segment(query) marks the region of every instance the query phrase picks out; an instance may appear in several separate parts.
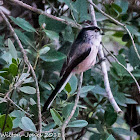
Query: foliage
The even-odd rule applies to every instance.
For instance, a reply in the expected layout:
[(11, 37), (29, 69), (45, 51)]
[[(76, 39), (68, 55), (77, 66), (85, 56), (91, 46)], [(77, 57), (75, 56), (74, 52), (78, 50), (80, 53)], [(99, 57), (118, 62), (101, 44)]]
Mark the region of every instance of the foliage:
[[(23, 60), (22, 53), (18, 46), (17, 42), (13, 38), (11, 35), (6, 33), (10, 31), (5, 25), (0, 24), (1, 33), (0, 34), (0, 83), (0, 106), (0, 129), (3, 130), (4, 122), (6, 117), (6, 124), (3, 132), (11, 132), (15, 133), (25, 131), (36, 134), (38, 126), (38, 115), (35, 83), (31, 74), (27, 73), (28, 68), (25, 65)], [(58, 73), (59, 73), (69, 49), (79, 30), (60, 22), (49, 18), (43, 15), (39, 15), (37, 19), (38, 21), (38, 27), (34, 28), (31, 22), (25, 18), (10, 16), (10, 20), (18, 37), (19, 37), (30, 61), (34, 68), (38, 79), (41, 96), (41, 106), (43, 106), (46, 100), (51, 93), (59, 79)], [(103, 78), (99, 65), (97, 65), (90, 70), (89, 70), (84, 73), (83, 84), (81, 91), (80, 100), (75, 113), (67, 127), (67, 132), (69, 136), (73, 131), (78, 133), (72, 136), (73, 139), (83, 137), (87, 137), (88, 139), (105, 140), (114, 140), (116, 136), (120, 136), (124, 137), (129, 136), (134, 137), (138, 137), (135, 132), (129, 130), (129, 127), (126, 123), (123, 115), (117, 115), (114, 111), (107, 98), (104, 87)], [(117, 59), (126, 67), (131, 66), (132, 72), (138, 81), (140, 81), (140, 62), (137, 57), (127, 32), (117, 25), (111, 22), (105, 17), (96, 11), (96, 15), (98, 24), (104, 31), (106, 35), (103, 38), (103, 42), (108, 45), (105, 47), (112, 46), (113, 54), (116, 54)], [(72, 76), (65, 88), (56, 98), (49, 113), (43, 116), (43, 131), (48, 131), (54, 128), (53, 136), (46, 135), (47, 138), (52, 137), (56, 139), (54, 134), (59, 135), (61, 126), (72, 110), (74, 103), (78, 81), (76, 76)], [(125, 112), (128, 104), (138, 104), (136, 99), (132, 97), (138, 93), (137, 88), (132, 78), (125, 69), (120, 66), (117, 62), (112, 61), (111, 57), (107, 54), (107, 59), (110, 63), (108, 72), (111, 88), (116, 101), (123, 111)], [(140, 55), (140, 22), (139, 13), (129, 10), (129, 2), (125, 0), (117, 0), (112, 3), (104, 2), (103, 5), (101, 1), (96, 1), (97, 7), (100, 2), (100, 7), (108, 14), (127, 26), (133, 37)], [(50, 1), (45, 3), (49, 8), (52, 14), (60, 17), (74, 23), (82, 24), (86, 21), (90, 21), (90, 15), (87, 9), (89, 5), (86, 0), (60, 0), (56, 1)], [(24, 112), (8, 101), (6, 102), (3, 98), (7, 91), (16, 83), (21, 81), (22, 79), (23, 81), (22, 85), (16, 88), (11, 92), (10, 97), (14, 102), (18, 106), (30, 114), (32, 116), (29, 116)], [(67, 6), (66, 10), (64, 7), (65, 3)], [(32, 140), (38, 138), (34, 136)]]

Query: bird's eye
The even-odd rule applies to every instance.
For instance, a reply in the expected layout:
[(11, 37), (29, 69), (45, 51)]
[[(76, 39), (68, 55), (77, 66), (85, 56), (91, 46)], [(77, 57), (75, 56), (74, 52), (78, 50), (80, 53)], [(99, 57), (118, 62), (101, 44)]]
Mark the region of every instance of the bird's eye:
[(98, 29), (95, 29), (95, 32), (98, 32)]

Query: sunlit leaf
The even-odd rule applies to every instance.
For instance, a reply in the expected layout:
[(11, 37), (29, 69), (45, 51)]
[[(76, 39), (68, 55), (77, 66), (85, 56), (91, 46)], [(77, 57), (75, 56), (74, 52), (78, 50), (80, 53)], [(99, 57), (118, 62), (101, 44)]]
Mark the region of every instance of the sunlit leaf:
[[(2, 131), (4, 124), (5, 126), (5, 127), (3, 131), (4, 132), (8, 132), (12, 130), (13, 124), (12, 119), (8, 114), (6, 118), (6, 116), (5, 113), (4, 115), (0, 115), (0, 127)], [(5, 118), (6, 120), (6, 125), (5, 122)]]

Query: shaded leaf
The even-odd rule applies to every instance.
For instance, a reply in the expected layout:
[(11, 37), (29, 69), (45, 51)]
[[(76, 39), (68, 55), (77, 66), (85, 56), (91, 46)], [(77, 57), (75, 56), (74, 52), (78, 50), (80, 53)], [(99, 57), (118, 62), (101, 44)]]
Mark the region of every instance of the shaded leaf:
[(121, 13), (122, 11), (121, 7), (118, 5), (114, 3), (113, 2), (111, 6), (118, 12)]
[(16, 64), (12, 63), (9, 67), (9, 72), (14, 76), (16, 76), (18, 72), (18, 66)]
[(41, 55), (40, 58), (44, 61), (49, 62), (53, 62), (61, 60), (65, 58), (66, 56), (60, 52), (54, 50), (50, 50), (46, 55)]
[(88, 125), (88, 122), (84, 120), (75, 120), (77, 121), (70, 122), (67, 127), (84, 127)]
[(78, 81), (76, 76), (74, 75), (73, 74), (69, 81), (70, 87), (71, 85), (71, 90), (69, 94), (72, 94), (76, 91), (77, 87), (77, 83)]
[(36, 32), (36, 31), (32, 26), (30, 23), (23, 19), (18, 17), (16, 18), (15, 18), (11, 16), (10, 15), (11, 20), (20, 27), (24, 30), (28, 32)]
[(117, 118), (117, 113), (115, 113), (113, 108), (111, 107), (113, 106), (108, 106), (105, 112), (104, 116), (106, 124), (110, 126), (114, 124), (116, 122)]
[[(63, 108), (62, 114), (65, 119), (68, 118), (74, 106), (74, 104), (72, 103), (67, 105)], [(77, 107), (75, 112), (73, 116), (73, 118), (78, 116), (79, 112), (79, 108)]]
[(115, 140), (115, 139), (112, 135), (108, 135), (110, 136), (106, 139), (109, 140)]
[(44, 31), (48, 37), (52, 40), (58, 40), (59, 38), (59, 34), (56, 32), (49, 30), (44, 30)]
[(39, 18), (39, 23), (42, 28), (42, 26), (45, 22), (46, 26), (45, 29), (47, 30), (51, 30), (57, 32), (61, 32), (64, 28), (65, 30), (66, 24), (63, 24), (63, 23), (52, 19), (47, 17), (44, 15), (40, 15)]
[(36, 89), (32, 87), (28, 86), (23, 86), (25, 87), (20, 87), (19, 90), (25, 93), (30, 94), (35, 94), (36, 93)]
[(9, 51), (12, 57), (13, 58), (17, 60), (17, 52), (15, 46), (14, 46), (12, 41), (9, 39), (8, 40), (8, 45)]
[(52, 123), (47, 124), (43, 129), (43, 131), (49, 131), (49, 130), (54, 128), (56, 125), (53, 121)]
[(33, 46), (33, 43), (29, 37), (28, 37), (23, 33), (19, 30), (17, 29), (15, 29), (15, 31), (17, 35), (23, 44), (24, 43), (26, 45)]
[(42, 55), (47, 53), (50, 49), (50, 46), (49, 48), (46, 44), (42, 49), (39, 50), (39, 55)]
[(61, 125), (63, 121), (59, 113), (54, 109), (50, 109), (51, 114), (54, 121), (56, 125), (60, 126)]
[(116, 133), (120, 135), (133, 136), (136, 134), (132, 131), (122, 128), (119, 128), (115, 127), (117, 128), (112, 128), (112, 130)]

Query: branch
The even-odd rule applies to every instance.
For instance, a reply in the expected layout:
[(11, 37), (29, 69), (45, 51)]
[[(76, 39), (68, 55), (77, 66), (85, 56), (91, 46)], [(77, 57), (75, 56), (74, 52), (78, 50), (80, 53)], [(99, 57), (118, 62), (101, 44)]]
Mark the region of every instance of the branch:
[[(118, 113), (122, 112), (118, 105), (117, 104), (112, 94), (109, 82), (107, 71), (106, 65), (105, 61), (102, 61), (101, 66), (104, 78), (104, 81), (106, 92), (108, 96), (108, 98), (115, 111)], [(88, 0), (88, 1), (90, 4), (90, 8), (92, 11), (91, 12), (91, 16), (93, 16), (94, 14), (94, 17), (92, 17), (92, 21), (97, 27), (97, 23), (95, 17), (95, 14), (94, 10), (91, 9), (92, 0)], [(102, 47), (100, 44), (99, 47), (98, 54), (100, 59), (102, 60), (104, 58), (104, 54), (102, 48)]]
[(137, 49), (132, 36), (130, 32), (126, 26), (127, 25), (123, 24), (112, 17), (107, 14), (101, 10), (90, 0), (87, 1), (91, 4), (89, 5), (91, 5), (97, 10), (105, 16), (107, 17), (115, 23), (123, 27), (128, 33), (131, 39), (135, 52), (136, 52), (137, 56), (139, 59), (140, 61), (140, 56)]
[(38, 9), (29, 5), (22, 2), (23, 1), (15, 0), (9, 0), (21, 6), (34, 12), (38, 14), (41, 14), (46, 16), (54, 20), (59, 21), (67, 25), (69, 25), (76, 28), (81, 28), (81, 25), (80, 24), (76, 25), (75, 23), (67, 21), (67, 20), (54, 16), (45, 12), (40, 9)]
[(25, 111), (12, 100), (8, 97), (7, 98), (8, 100), (20, 110), (22, 111), (27, 115), (31, 117), (32, 116), (34, 116)]
[(107, 52), (113, 57), (115, 61), (125, 69), (131, 76), (135, 82), (137, 86), (139, 92), (140, 94), (140, 86), (133, 74), (128, 70), (127, 69), (123, 64), (119, 62), (117, 58), (110, 52), (106, 49), (104, 45), (102, 43), (102, 45)]
[[(89, 6), (91, 17), (91, 21), (92, 21), (94, 26), (97, 26), (97, 20), (96, 22), (95, 12), (93, 7), (90, 3)], [(93, 0), (88, 0), (89, 3), (93, 2), (91, 1)]]
[(28, 70), (31, 69), (32, 74), (35, 81), (36, 86), (37, 100), (38, 111), (39, 125), (39, 134), (41, 134), (42, 128), (42, 122), (41, 113), (40, 98), (40, 93), (38, 83), (36, 76), (36, 75), (32, 66), (29, 61), (25, 51), (20, 41), (13, 28), (6, 17), (4, 13), (0, 10), (0, 13), (5, 21), (10, 30), (18, 44), (20, 48), (23, 55), (24, 62), (27, 64), (28, 68)]
[(75, 101), (75, 103), (73, 108), (69, 116), (64, 122), (61, 129), (62, 139), (65, 140), (65, 129), (67, 125), (73, 116), (75, 112), (76, 108), (78, 104), (80, 94), (80, 90), (82, 85), (83, 73), (80, 74), (80, 75), (78, 87), (77, 94)]

